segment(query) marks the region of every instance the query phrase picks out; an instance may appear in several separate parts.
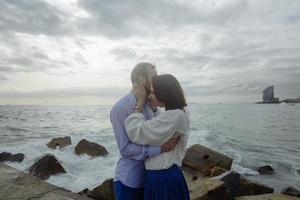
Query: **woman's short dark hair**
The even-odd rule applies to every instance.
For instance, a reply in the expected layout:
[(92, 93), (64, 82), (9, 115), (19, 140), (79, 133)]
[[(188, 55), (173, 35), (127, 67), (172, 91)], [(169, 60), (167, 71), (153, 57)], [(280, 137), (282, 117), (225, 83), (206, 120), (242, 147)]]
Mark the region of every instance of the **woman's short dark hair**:
[(169, 74), (164, 74), (166, 75), (162, 75), (154, 76), (152, 80), (152, 84), (155, 95), (157, 99), (158, 100), (165, 104), (165, 109), (167, 110), (178, 109), (182, 109), (186, 106), (187, 106), (183, 91), (178, 81), (173, 75)]

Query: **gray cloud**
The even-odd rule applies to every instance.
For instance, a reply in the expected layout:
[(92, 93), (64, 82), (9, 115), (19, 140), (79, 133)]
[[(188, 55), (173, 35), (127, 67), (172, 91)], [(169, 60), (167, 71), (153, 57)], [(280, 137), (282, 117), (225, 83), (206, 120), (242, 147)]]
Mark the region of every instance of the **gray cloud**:
[[(0, 83), (4, 83), (14, 73), (25, 72), (29, 73), (42, 72), (49, 73), (50, 68), (58, 71), (66, 66), (87, 66), (89, 62), (83, 52), (87, 51), (89, 56), (89, 45), (95, 50), (97, 45), (91, 45), (97, 38), (101, 38), (102, 44), (116, 48), (107, 50), (106, 55), (111, 55), (115, 62), (111, 64), (114, 70), (123, 65), (134, 65), (136, 61), (147, 60), (155, 63), (161, 73), (172, 73), (180, 79), (188, 95), (194, 96), (232, 95), (242, 96), (260, 94), (262, 89), (270, 85), (274, 85), (279, 96), (288, 95), (299, 95), (300, 81), (300, 47), (299, 10), (300, 2), (296, 0), (279, 0), (275, 3), (271, 0), (259, 1), (261, 0), (188, 1), (144, 0), (138, 1), (78, 0), (77, 7), (85, 11), (88, 15), (76, 15), (46, 1), (4, 0), (0, 2)], [(6, 96), (13, 97), (58, 97), (84, 95), (90, 96), (113, 95), (120, 94), (120, 89), (112, 88), (108, 89), (94, 88), (72, 88), (59, 90), (49, 90), (23, 93), (13, 92), (1, 93), (2, 97)], [(47, 35), (47, 39), (55, 41), (59, 49), (43, 49), (38, 46), (33, 38), (37, 35)], [(75, 46), (79, 51), (68, 58), (55, 58), (51, 57), (50, 51), (60, 54)], [(72, 40), (72, 45), (61, 43), (61, 38), (67, 38)], [(111, 70), (97, 72), (109, 77)], [(22, 39), (22, 34), (33, 36), (26, 41)], [(120, 69), (119, 73), (129, 74), (128, 69)], [(95, 60), (91, 59), (93, 66)]]
[(7, 80), (7, 78), (0, 76), (0, 83)]
[(30, 50), (33, 52), (29, 53), (30, 52), (23, 53), (23, 51), (19, 51), (15, 50), (11, 55), (6, 55), (3, 51), (0, 55), (0, 73), (4, 74), (7, 73), (28, 72), (44, 72), (54, 68), (62, 68), (68, 63), (65, 63), (61, 61), (51, 59), (45, 54), (37, 52), (34, 50)]
[[(120, 0), (112, 1), (83, 0), (79, 0), (79, 6), (86, 10), (90, 14), (90, 18), (83, 19), (79, 20), (79, 24), (84, 29), (99, 34), (103, 34), (107, 37), (112, 38), (123, 38), (137, 36), (158, 35), (165, 31), (175, 31), (183, 27), (200, 24), (206, 24), (223, 25), (236, 17), (243, 12), (244, 9), (247, 9), (247, 2), (243, 0), (230, 2), (225, 6), (216, 9), (210, 13), (205, 12), (205, 8), (201, 8), (200, 5), (195, 6), (188, 4), (184, 4), (177, 1), (169, 1), (159, 0), (149, 1), (145, 0), (137, 1), (133, 0), (125, 1)], [(203, 5), (209, 8), (214, 6), (203, 2)]]
[[(285, 95), (292, 96), (300, 95), (300, 62), (299, 58), (300, 54), (293, 48), (266, 49), (265, 51), (245, 48), (240, 54), (240, 56), (223, 56), (225, 57), (202, 55), (206, 52), (193, 52), (176, 49), (162, 49), (154, 60), (159, 60), (163, 73), (173, 73), (181, 78), (190, 80), (181, 82), (186, 90), (186, 93), (192, 96), (202, 95), (204, 96), (220, 94), (235, 95), (241, 96), (246, 95), (256, 95), (260, 96), (262, 90), (269, 85), (275, 85), (277, 92), (283, 99)], [(183, 74), (182, 68), (186, 71)], [(214, 74), (210, 77), (211, 72)]]
[(56, 35), (65, 34), (70, 31), (67, 26), (68, 15), (55, 7), (45, 2), (37, 0), (38, 1), (16, 0), (2, 0), (0, 3), (0, 32), (7, 31), (12, 31), (26, 33), (35, 34)]
[(123, 46), (125, 47), (120, 47), (114, 48), (111, 52), (114, 56), (115, 54), (116, 60), (129, 59), (134, 59), (136, 57), (137, 53), (136, 54), (135, 50), (132, 49), (128, 47)]
[[(73, 58), (67, 59), (66, 57), (56, 56), (51, 56), (52, 51), (56, 54), (65, 54), (66, 51), (68, 51), (68, 47), (64, 46), (59, 37), (55, 38), (47, 36), (48, 37), (43, 36), (42, 38), (33, 36), (28, 34), (16, 34), (13, 32), (0, 32), (0, 74), (2, 77), (6, 77), (11, 74), (22, 72), (29, 73), (33, 73), (40, 72), (49, 73), (50, 70), (55, 70), (71, 68), (73, 69), (79, 65), (88, 65), (88, 63), (80, 51), (77, 51), (72, 55), (69, 56)], [(80, 40), (75, 39), (72, 41), (79, 46)], [(48, 45), (52, 45), (55, 47), (48, 50)], [(0, 83), (4, 83), (7, 78)], [(85, 46), (82, 43), (81, 46)]]
[(193, 18), (195, 11), (191, 8), (184, 5), (180, 6), (180, 5), (172, 2), (160, 1), (156, 0), (152, 1), (144, 1), (146, 0), (138, 1), (130, 0), (125, 2), (121, 0), (113, 1), (79, 0), (79, 6), (86, 10), (91, 16), (91, 17), (81, 21), (80, 25), (86, 29), (92, 31), (97, 34), (101, 33), (108, 37), (114, 38), (127, 37), (133, 36), (148, 32), (151, 30), (155, 31), (158, 27), (173, 28), (177, 25), (181, 25), (190, 20), (190, 19), (197, 19)]

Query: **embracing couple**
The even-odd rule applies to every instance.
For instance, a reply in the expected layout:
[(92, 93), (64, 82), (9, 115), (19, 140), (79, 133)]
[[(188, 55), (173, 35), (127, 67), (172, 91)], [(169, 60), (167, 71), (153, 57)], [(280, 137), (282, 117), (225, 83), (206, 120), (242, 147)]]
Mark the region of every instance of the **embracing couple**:
[[(114, 184), (115, 196), (116, 200), (189, 200), (189, 191), (180, 167), (185, 154), (189, 133), (190, 126), (189, 113), (186, 107), (187, 106), (181, 86), (175, 77), (169, 74), (161, 75), (157, 75), (155, 66), (150, 63), (143, 62), (136, 65), (131, 73), (132, 90), (115, 104), (111, 110), (110, 117), (120, 154), (120, 157), (117, 163)], [(165, 112), (160, 111), (157, 107), (165, 107)]]

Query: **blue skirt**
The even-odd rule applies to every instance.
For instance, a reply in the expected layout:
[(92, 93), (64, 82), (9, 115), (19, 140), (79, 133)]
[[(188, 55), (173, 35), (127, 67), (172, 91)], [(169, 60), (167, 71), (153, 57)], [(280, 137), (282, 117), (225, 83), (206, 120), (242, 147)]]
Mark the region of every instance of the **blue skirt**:
[(146, 170), (146, 174), (144, 192), (144, 200), (190, 200), (188, 188), (184, 177), (181, 170), (177, 165), (174, 165), (170, 167), (171, 168), (160, 170)]

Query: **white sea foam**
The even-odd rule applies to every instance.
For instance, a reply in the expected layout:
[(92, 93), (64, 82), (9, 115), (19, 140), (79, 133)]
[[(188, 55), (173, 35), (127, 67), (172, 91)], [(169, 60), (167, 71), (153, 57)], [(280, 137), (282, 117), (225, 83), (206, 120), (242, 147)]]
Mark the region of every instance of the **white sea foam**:
[(238, 164), (234, 163), (233, 164), (231, 170), (238, 173), (242, 175), (257, 175), (260, 174), (256, 171), (246, 167), (244, 167)]
[(101, 184), (105, 179), (109, 178), (113, 178), (114, 174), (114, 166), (117, 159), (116, 153), (111, 153), (104, 157), (93, 157), (86, 155), (76, 155), (74, 151), (75, 146), (76, 143), (66, 147), (62, 149), (57, 149), (53, 150), (48, 148), (46, 145), (49, 140), (39, 140), (41, 141), (36, 141), (22, 145), (20, 145), (13, 147), (9, 147), (1, 146), (0, 152), (5, 151), (13, 153), (17, 153), (21, 152), (25, 154), (25, 158), (22, 163), (10, 162), (5, 162), (9, 165), (23, 171), (28, 172), (29, 167), (41, 156), (48, 153), (52, 154), (56, 157), (67, 172), (66, 174), (58, 174), (50, 177), (47, 181), (48, 182), (58, 186), (63, 187), (72, 191), (78, 192), (86, 188), (92, 189), (97, 186)]

